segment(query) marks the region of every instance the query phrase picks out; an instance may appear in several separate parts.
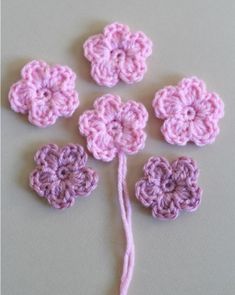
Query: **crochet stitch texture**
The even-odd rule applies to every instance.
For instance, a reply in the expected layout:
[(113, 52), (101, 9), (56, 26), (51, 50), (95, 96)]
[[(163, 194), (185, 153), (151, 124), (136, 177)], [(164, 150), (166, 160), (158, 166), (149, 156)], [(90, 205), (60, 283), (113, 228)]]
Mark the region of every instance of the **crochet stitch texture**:
[(87, 136), (87, 144), (88, 148), (93, 154), (96, 159), (100, 159), (104, 161), (111, 161), (116, 156), (121, 153), (128, 154), (134, 154), (144, 147), (146, 137), (146, 133), (143, 131), (148, 119), (148, 113), (144, 106), (140, 103), (131, 100), (123, 104), (120, 97), (112, 94), (107, 94), (97, 99), (94, 103), (94, 110), (85, 111), (79, 118), (79, 127), (81, 134)]
[(205, 83), (196, 77), (192, 77), (190, 78), (185, 78), (176, 86), (167, 86), (156, 93), (153, 102), (153, 106), (156, 117), (165, 120), (161, 129), (161, 131), (167, 142), (171, 144), (186, 145), (189, 141), (194, 143), (199, 146), (202, 146), (214, 142), (215, 139), (219, 132), (219, 128), (218, 123), (220, 118), (224, 117), (224, 105), (221, 99), (216, 93), (207, 91)]
[(91, 76), (99, 85), (104, 86), (113, 87), (121, 80), (128, 84), (141, 81), (147, 69), (146, 62), (145, 63), (146, 58), (150, 56), (152, 52), (152, 41), (142, 32), (131, 33), (129, 27), (126, 25), (118, 23), (113, 23), (105, 27), (102, 34), (91, 36), (84, 44), (84, 55), (91, 63)]
[(136, 183), (136, 196), (143, 206), (152, 208), (152, 216), (161, 219), (175, 219), (181, 210), (191, 212), (196, 210), (200, 204), (202, 192), (201, 188), (199, 188), (197, 184), (199, 173), (196, 163), (191, 158), (185, 157), (181, 157), (170, 164), (164, 157), (151, 157), (145, 165), (143, 169), (145, 176)]
[(60, 65), (50, 66), (43, 61), (38, 61), (34, 60), (24, 66), (21, 72), (22, 79), (11, 86), (9, 94), (9, 100), (12, 109), (16, 112), (24, 114), (28, 114), (28, 120), (33, 124), (39, 127), (46, 127), (54, 124), (58, 117), (70, 117), (79, 105), (78, 94), (75, 90), (75, 83), (76, 75), (69, 67)]
[(96, 187), (98, 180), (98, 176), (94, 170), (85, 166), (87, 162), (87, 155), (84, 151), (83, 147), (77, 144), (69, 144), (61, 148), (54, 144), (48, 144), (38, 150), (34, 158), (37, 165), (36, 169), (30, 174), (30, 186), (37, 192), (40, 197), (46, 198), (49, 204), (58, 209), (62, 209), (70, 207), (75, 204), (75, 200), (79, 195), (80, 197), (89, 195)]

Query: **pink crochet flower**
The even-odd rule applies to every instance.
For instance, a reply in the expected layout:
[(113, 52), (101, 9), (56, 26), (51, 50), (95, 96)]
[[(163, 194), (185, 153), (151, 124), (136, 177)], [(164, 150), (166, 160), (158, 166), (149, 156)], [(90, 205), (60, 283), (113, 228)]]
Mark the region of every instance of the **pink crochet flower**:
[(175, 219), (181, 210), (193, 212), (197, 209), (201, 201), (202, 191), (197, 184), (199, 172), (195, 162), (191, 158), (181, 157), (176, 160), (171, 164), (165, 159), (161, 157), (151, 157), (144, 167), (144, 177), (136, 183), (136, 196), (143, 206), (152, 208), (152, 216), (161, 219)]
[(147, 69), (146, 62), (145, 63), (146, 58), (150, 56), (152, 52), (152, 41), (142, 32), (131, 33), (129, 27), (125, 25), (117, 23), (112, 23), (104, 28), (103, 34), (94, 35), (87, 40), (84, 44), (84, 55), (91, 63), (91, 75), (98, 85), (104, 86), (113, 87), (121, 80), (128, 84), (141, 81)]
[(54, 124), (58, 117), (70, 117), (78, 106), (79, 105), (78, 94), (75, 90), (75, 83), (76, 75), (69, 67), (57, 65), (51, 67), (43, 61), (38, 61), (34, 60), (24, 66), (21, 72), (22, 79), (11, 86), (9, 94), (9, 99), (11, 107), (14, 111), (24, 114), (28, 114), (29, 121), (33, 124), (40, 127), (46, 127)]
[(85, 111), (79, 120), (79, 128), (81, 133), (87, 137), (88, 148), (93, 154), (96, 159), (100, 159), (106, 161), (111, 161), (118, 153), (134, 154), (144, 147), (146, 135), (143, 129), (145, 127), (148, 117), (147, 111), (143, 105), (134, 101), (129, 101), (123, 104), (120, 97), (115, 95), (107, 94), (97, 99), (94, 104), (94, 110)]
[(153, 101), (153, 107), (155, 111), (156, 117), (165, 120), (161, 130), (167, 142), (171, 144), (185, 145), (190, 141), (195, 143), (196, 145), (201, 146), (214, 142), (215, 139), (219, 132), (218, 122), (224, 115), (224, 105), (222, 101), (216, 93), (207, 91), (205, 82), (195, 77), (183, 79), (176, 87), (168, 86), (157, 92)]
[(87, 161), (87, 155), (79, 144), (69, 144), (61, 148), (54, 144), (48, 144), (38, 150), (34, 158), (37, 165), (36, 169), (30, 174), (30, 186), (37, 192), (40, 197), (46, 198), (49, 204), (58, 209), (62, 209), (70, 207), (74, 204), (75, 200), (78, 196), (87, 196), (95, 189), (98, 181), (98, 176), (94, 170), (85, 166)]

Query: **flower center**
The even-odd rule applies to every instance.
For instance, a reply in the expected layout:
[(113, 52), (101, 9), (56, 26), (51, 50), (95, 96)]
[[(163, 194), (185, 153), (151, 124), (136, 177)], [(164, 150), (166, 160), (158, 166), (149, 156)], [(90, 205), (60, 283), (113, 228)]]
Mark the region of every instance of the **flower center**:
[(122, 127), (121, 123), (115, 120), (111, 121), (111, 122), (107, 124), (107, 131), (110, 136), (115, 137), (121, 133), (122, 131)]
[(67, 178), (69, 174), (69, 169), (67, 167), (63, 166), (59, 168), (57, 172), (57, 175), (59, 179), (63, 180)]
[(186, 119), (191, 121), (192, 119), (193, 121), (196, 115), (196, 112), (194, 108), (192, 106), (188, 106), (186, 107), (184, 112), (185, 116)]
[(168, 179), (164, 182), (163, 182), (162, 186), (164, 191), (167, 192), (172, 192), (175, 188), (175, 183), (172, 179)]
[(117, 60), (124, 59), (125, 55), (125, 53), (122, 49), (118, 48), (116, 49), (115, 49), (111, 51), (112, 59)]
[(51, 98), (52, 94), (50, 90), (46, 88), (41, 88), (43, 89), (38, 89), (37, 92), (37, 99), (47, 101)]

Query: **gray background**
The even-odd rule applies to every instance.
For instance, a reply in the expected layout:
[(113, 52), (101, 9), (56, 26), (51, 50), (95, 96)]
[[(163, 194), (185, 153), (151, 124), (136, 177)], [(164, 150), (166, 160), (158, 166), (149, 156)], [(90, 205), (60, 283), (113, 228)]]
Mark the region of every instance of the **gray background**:
[[(91, 295), (118, 295), (118, 289), (124, 243), (116, 192), (116, 180), (117, 162), (105, 163), (96, 161), (90, 157), (89, 164), (97, 170), (100, 176), (99, 186), (90, 198), (78, 200), (73, 208), (60, 212), (52, 209), (28, 188), (28, 174), (34, 168), (33, 155), (40, 145), (51, 142), (62, 144), (77, 142), (85, 146), (85, 141), (79, 134), (76, 126), (79, 115), (92, 105), (95, 98), (109, 91), (121, 95), (124, 99), (131, 98), (144, 103), (149, 110), (150, 118), (147, 129), (148, 137), (145, 149), (140, 153), (128, 158), (128, 180), (133, 208), (133, 227), (136, 246), (136, 266), (129, 294), (194, 295), (233, 295), (235, 290), (235, 238), (234, 234), (235, 212), (235, 193), (234, 184), (235, 166), (234, 137), (235, 117), (235, 89), (234, 85), (235, 59), (235, 0), (220, 0), (180, 0), (110, 1), (72, 0), (60, 1), (4, 0), (3, 4), (2, 67), (2, 135), (3, 139), (2, 194), (3, 235), (2, 252), (3, 271), (2, 275), (3, 295)], [(221, 133), (213, 145), (201, 148), (191, 145), (184, 147), (171, 146), (165, 142), (159, 132), (160, 122), (154, 118), (151, 103), (155, 91), (168, 84), (176, 84), (183, 76), (196, 75), (205, 80), (209, 89), (219, 93), (226, 104), (226, 117), (220, 121)], [(40, 129), (29, 124), (25, 116), (18, 115), (9, 109), (7, 95), (10, 85), (20, 78), (19, 72), (23, 65), (31, 59), (42, 59), (50, 63), (66, 64), (74, 69), (78, 75), (77, 84), (81, 105), (72, 118), (59, 120), (53, 127)], [(184, 214), (174, 222), (160, 222), (152, 219), (148, 210), (143, 209), (135, 200), (133, 191), (134, 183), (142, 174), (142, 167), (150, 155), (162, 155), (171, 160), (181, 155), (192, 156), (201, 168), (200, 185), (204, 189), (203, 202), (195, 214)], [(103, 26), (113, 21), (127, 23), (133, 30), (142, 30), (154, 41), (154, 52), (148, 61), (149, 69), (143, 81), (132, 86), (120, 84), (111, 90), (97, 86), (89, 77), (89, 65), (82, 55), (82, 44), (88, 36), (100, 32)]]

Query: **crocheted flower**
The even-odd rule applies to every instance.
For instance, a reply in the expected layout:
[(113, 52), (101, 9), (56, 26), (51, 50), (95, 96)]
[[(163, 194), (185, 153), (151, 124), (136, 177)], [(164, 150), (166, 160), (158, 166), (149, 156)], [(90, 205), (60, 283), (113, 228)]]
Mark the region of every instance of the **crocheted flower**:
[(195, 143), (196, 145), (201, 146), (214, 142), (215, 139), (219, 132), (218, 122), (224, 115), (224, 105), (222, 101), (216, 93), (207, 91), (205, 83), (201, 80), (195, 77), (183, 79), (176, 87), (168, 86), (157, 92), (153, 101), (153, 106), (157, 117), (165, 120), (161, 130), (167, 142), (171, 144), (185, 145), (190, 141)]
[(107, 94), (97, 99), (94, 104), (94, 110), (85, 111), (79, 120), (79, 127), (81, 134), (86, 136), (88, 148), (93, 154), (96, 159), (100, 159), (106, 161), (111, 161), (118, 153), (134, 154), (144, 147), (146, 135), (143, 129), (145, 127), (148, 117), (147, 111), (143, 105), (134, 101), (129, 101), (123, 104), (120, 97), (115, 95)]
[(195, 211), (199, 206), (201, 199), (202, 191), (197, 184), (199, 172), (195, 162), (191, 158), (181, 157), (170, 164), (167, 160), (161, 157), (151, 157), (144, 167), (144, 177), (136, 183), (136, 196), (143, 206), (152, 208), (152, 216), (161, 219), (175, 219), (181, 210), (188, 211)]
[(69, 144), (61, 148), (54, 144), (48, 144), (38, 150), (34, 158), (37, 165), (36, 169), (30, 174), (30, 185), (37, 193), (41, 197), (46, 198), (49, 204), (58, 209), (62, 209), (70, 207), (74, 204), (76, 198), (89, 195), (96, 187), (98, 180), (98, 176), (94, 170), (85, 166), (87, 162), (87, 155), (79, 144)]
[(147, 69), (146, 62), (145, 63), (146, 58), (150, 56), (152, 52), (152, 41), (142, 32), (131, 33), (129, 27), (125, 25), (117, 23), (112, 23), (104, 28), (103, 33), (90, 37), (84, 44), (84, 55), (91, 63), (91, 75), (98, 85), (104, 86), (113, 87), (121, 80), (128, 84), (141, 81)]
[(29, 121), (33, 124), (40, 127), (45, 127), (55, 124), (57, 117), (70, 117), (78, 106), (79, 105), (78, 94), (75, 90), (75, 83), (76, 75), (69, 67), (57, 65), (51, 67), (46, 62), (33, 60), (24, 66), (21, 72), (22, 79), (11, 86), (9, 94), (9, 100), (12, 109), (16, 112), (24, 114), (28, 114)]

